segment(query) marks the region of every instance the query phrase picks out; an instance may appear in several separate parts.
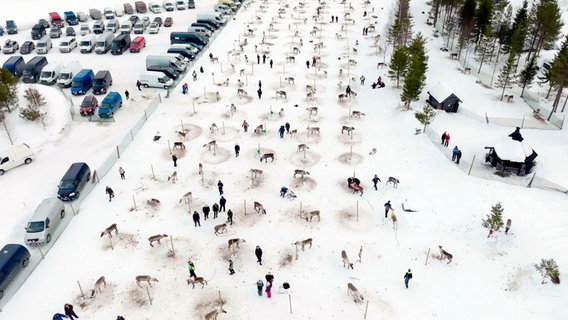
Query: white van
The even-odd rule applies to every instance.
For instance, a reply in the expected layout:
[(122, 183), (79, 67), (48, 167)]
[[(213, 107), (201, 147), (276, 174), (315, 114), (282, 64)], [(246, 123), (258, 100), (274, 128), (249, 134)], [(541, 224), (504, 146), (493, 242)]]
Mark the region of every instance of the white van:
[(92, 33), (90, 28), (88, 24), (85, 23), (80, 25), (80, 35), (83, 36), (87, 35)]
[(170, 11), (174, 11), (174, 6), (173, 1), (169, 0), (164, 0), (163, 3), (164, 10), (169, 12)]
[(132, 30), (132, 22), (128, 20), (124, 20), (126, 21), (121, 22), (120, 27), (119, 29), (121, 34), (130, 34)]
[(226, 20), (221, 14), (217, 13), (210, 13), (206, 14), (197, 14), (196, 20), (212, 20), (220, 24), (225, 24), (226, 22)]
[(111, 32), (106, 32), (102, 34), (97, 38), (97, 39), (95, 47), (95, 52), (98, 54), (104, 54), (108, 52), (110, 50), (112, 42), (114, 38), (114, 34)]
[(149, 2), (148, 6), (150, 11), (156, 14), (161, 13), (161, 8), (159, 4), (155, 2)]
[(105, 30), (109, 32), (115, 33), (118, 29), (119, 27), (119, 23), (117, 19), (113, 19), (109, 20), (106, 26)]
[(124, 14), (124, 8), (123, 4), (118, 4), (114, 6), (114, 12), (117, 17), (122, 17)]
[(25, 241), (26, 245), (35, 245), (46, 244), (50, 242), (52, 238), (52, 235), (60, 224), (60, 223), (65, 216), (65, 210), (63, 202), (56, 198), (48, 198), (43, 200), (37, 208), (27, 224), (26, 228)]
[(81, 64), (77, 61), (73, 61), (65, 65), (65, 67), (61, 70), (59, 78), (57, 81), (58, 86), (63, 87), (67, 87), (71, 86), (72, 80), (75, 76), (76, 75), (83, 69)]
[(50, 37), (48, 36), (44, 36), (37, 42), (36, 47), (36, 53), (41, 54), (47, 54), (48, 52), (52, 47), (52, 42)]
[(176, 6), (177, 10), (185, 10), (186, 6), (186, 4), (184, 0), (176, 0)]
[(110, 19), (114, 19), (115, 15), (114, 10), (109, 7), (105, 7), (103, 10), (103, 14), (105, 18), (105, 19), (110, 20)]
[(1, 152), (0, 153), (0, 175), (2, 175), (8, 170), (23, 164), (28, 164), (32, 162), (34, 154), (26, 143), (20, 145), (14, 146)]
[(229, 15), (233, 13), (232, 9), (227, 6), (228, 5), (218, 3), (214, 5), (214, 11), (225, 15)]
[(147, 88), (150, 87), (162, 88), (166, 89), (173, 85), (174, 81), (164, 74), (165, 73), (154, 71), (148, 71), (140, 74), (139, 80), (142, 85)]
[(211, 37), (211, 32), (208, 30), (202, 27), (190, 27), (192, 26), (188, 27), (187, 32), (191, 32), (196, 33), (202, 36), (209, 38)]
[(94, 34), (90, 34), (80, 38), (79, 43), (80, 52), (83, 53), (90, 53), (94, 50), (96, 43), (96, 37)]
[(58, 62), (51, 62), (43, 68), (40, 75), (39, 81), (41, 84), (50, 85), (54, 84), (56, 82), (60, 75), (60, 73), (63, 68), (63, 67), (62, 63)]

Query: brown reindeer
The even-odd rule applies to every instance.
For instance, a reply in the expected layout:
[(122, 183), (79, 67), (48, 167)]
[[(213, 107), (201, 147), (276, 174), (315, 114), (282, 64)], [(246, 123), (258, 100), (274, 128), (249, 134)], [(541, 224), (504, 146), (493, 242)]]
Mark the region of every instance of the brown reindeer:
[(349, 59), (348, 63), (353, 66), (357, 65), (357, 61), (353, 59)]
[(203, 147), (207, 147), (210, 152), (211, 150), (211, 148), (217, 148), (217, 145), (216, 140), (213, 140), (203, 145)]
[(254, 209), (257, 213), (261, 213), (266, 214), (266, 211), (263, 205), (260, 203), (256, 201), (254, 203)]
[(361, 116), (365, 116), (365, 113), (364, 113), (360, 111), (352, 111), (352, 117), (355, 118), (361, 118)]
[(237, 94), (239, 97), (248, 96), (248, 94), (244, 89), (240, 88), (237, 89)]
[(257, 178), (258, 175), (261, 179), (263, 175), (263, 171), (260, 169), (250, 169), (249, 171), (251, 174), (253, 180)]
[(287, 56), (286, 58), (286, 62), (291, 63), (295, 62), (295, 57), (293, 56)]
[(316, 133), (319, 135), (320, 133), (320, 128), (318, 127), (308, 127), (307, 129), (309, 134), (313, 134), (312, 135)]
[(294, 54), (299, 54), (300, 53), (300, 49), (297, 47), (293, 47), (293, 50), (292, 50)]
[(260, 161), (261, 163), (264, 159), (265, 161), (266, 164), (267, 162), (267, 161), (270, 157), (271, 161), (271, 163), (273, 162), (275, 157), (274, 153), (266, 153), (264, 154), (260, 157)]
[(342, 135), (346, 130), (348, 135), (351, 135), (352, 133), (355, 129), (354, 127), (346, 126), (342, 126), (342, 132), (341, 130)]
[(192, 192), (190, 191), (185, 194), (180, 198), (179, 203), (180, 205), (183, 202), (188, 202), (192, 200)]
[(139, 287), (141, 287), (140, 283), (144, 281), (147, 282), (150, 287), (152, 286), (151, 283), (152, 282), (159, 282), (158, 279), (155, 278), (148, 275), (139, 275), (135, 277), (136, 283)]
[(264, 129), (263, 125), (262, 124), (258, 126), (254, 129), (253, 133), (254, 131), (254, 133), (259, 135), (263, 133)]
[(308, 171), (299, 169), (295, 169), (294, 172), (293, 178), (294, 177), (295, 179), (297, 175), (300, 175), (302, 179), (303, 179), (305, 175), (310, 175), (310, 173)]
[(207, 283), (207, 281), (202, 277), (194, 277), (187, 279), (187, 284), (189, 285), (191, 284), (193, 289), (195, 289), (195, 284), (197, 283), (202, 285), (202, 290)]
[(285, 79), (283, 79), (289, 83), (287, 84), (294, 84), (295, 82), (295, 78), (293, 77), (285, 77)]
[(185, 141), (187, 137), (187, 133), (188, 134), (190, 130), (188, 129), (183, 130), (185, 131), (176, 131), (176, 132), (180, 138), (184, 139)]
[(309, 92), (307, 93), (311, 92), (315, 93), (316, 91), (316, 89), (311, 85), (306, 85), (306, 92)]
[(164, 234), (157, 234), (159, 235), (155, 235), (148, 238), (149, 243), (152, 248), (153, 246), (153, 242), (155, 241), (159, 243), (157, 244), (161, 244), (160, 241), (160, 240), (166, 237), (168, 237), (168, 235)]
[(177, 171), (175, 171), (168, 177), (168, 181), (170, 181), (171, 179), (172, 183), (176, 184), (174, 183), (178, 180), (177, 175)]
[(280, 97), (284, 97), (282, 98), (287, 99), (287, 95), (286, 91), (281, 90), (277, 90), (276, 92), (276, 96), (277, 98)]
[(305, 109), (308, 111), (309, 115), (317, 115), (318, 113), (318, 107), (309, 107)]
[(311, 222), (314, 217), (317, 216), (318, 218), (318, 222), (319, 222), (321, 218), (320, 217), (320, 210), (315, 210), (308, 212), (305, 217), (306, 221), (307, 221)]
[(312, 238), (308, 238), (308, 239), (303, 240), (292, 243), (296, 246), (301, 246), (301, 250), (304, 251), (305, 246), (308, 245), (310, 250), (312, 246)]
[(294, 130), (291, 130), (287, 133), (292, 137), (297, 134), (297, 129), (292, 129)]
[(184, 150), (186, 149), (185, 144), (182, 142), (174, 142), (174, 146), (173, 149), (179, 149), (177, 148)]
[(444, 250), (443, 250), (442, 246), (439, 246), (440, 252), (441, 260), (447, 259), (448, 261), (447, 265), (448, 264), (451, 263), (453, 258), (453, 255)]
[(348, 289), (348, 293), (354, 300), (354, 302), (359, 303), (363, 302), (364, 301), (364, 297), (362, 296), (358, 290), (352, 283), (348, 283), (347, 285)]
[(210, 131), (211, 133), (215, 133), (218, 129), (218, 127), (215, 123), (212, 123), (211, 127), (210, 125)]
[(347, 255), (345, 250), (342, 250), (341, 253), (342, 260), (345, 268), (349, 269), (349, 268), (353, 269), (353, 263), (351, 263)]
[(205, 315), (205, 320), (217, 320), (217, 315), (221, 313), (227, 313), (224, 309), (220, 308), (211, 311), (206, 314)]
[(221, 224), (214, 226), (214, 231), (215, 235), (217, 235), (224, 232), (227, 232), (227, 226), (224, 222), (223, 224)]
[(307, 150), (311, 149), (308, 147), (310, 146), (308, 146), (305, 144), (299, 144), (298, 147), (297, 152), (301, 152)]
[(344, 101), (347, 96), (347, 95), (342, 93), (338, 95), (338, 100), (340, 101)]
[(214, 63), (218, 63), (219, 61), (218, 57), (211, 57), (210, 60), (210, 62)]
[(112, 238), (112, 231), (114, 231), (116, 236), (117, 234), (118, 236), (117, 224), (115, 223), (108, 227), (102, 232), (101, 233), (100, 237), (102, 237), (106, 234), (107, 235), (111, 238)]
[(229, 239), (228, 242), (228, 248), (230, 251), (232, 247), (235, 246), (237, 247), (235, 248), (240, 248), (240, 246), (242, 243), (246, 243), (246, 240), (244, 239), (236, 238), (234, 239)]
[(96, 293), (102, 293), (103, 288), (106, 288), (106, 281), (104, 276), (101, 276), (95, 283), (94, 287), (91, 291), (91, 298), (93, 298), (94, 297)]
[(313, 92), (308, 92), (306, 95), (306, 99), (311, 100), (313, 100), (315, 97), (315, 93)]

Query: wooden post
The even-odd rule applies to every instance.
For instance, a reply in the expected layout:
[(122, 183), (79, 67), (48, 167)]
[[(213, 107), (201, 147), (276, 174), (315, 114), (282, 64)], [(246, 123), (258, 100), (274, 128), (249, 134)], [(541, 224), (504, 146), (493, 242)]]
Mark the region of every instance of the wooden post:
[(111, 249), (114, 250), (114, 248), (111, 235), (112, 234), (108, 233), (109, 236), (108, 239), (111, 246)]
[(292, 315), (292, 305), (291, 300), (291, 296), (289, 293), (289, 306), (290, 312)]
[(369, 300), (367, 300), (366, 306), (364, 314), (364, 319), (366, 319), (367, 315), (368, 308), (369, 302)]
[[(184, 127), (183, 120), (180, 119), (181, 127), (181, 131), (184, 132), (185, 132)], [(194, 106), (194, 101), (193, 104)]]
[(358, 222), (358, 214), (359, 212), (358, 207), (359, 209), (358, 203), (358, 199), (356, 202), (356, 219)]
[[(195, 108), (195, 101), (192, 101), (193, 114), (195, 114), (196, 113)], [(183, 125), (183, 122), (182, 123)]]
[(430, 249), (429, 247), (425, 262), (425, 264), (426, 266), (428, 261), (430, 250)]
[(136, 204), (135, 197), (133, 194), (132, 196), (134, 208), (135, 211), (137, 211), (137, 205)]
[(45, 255), (42, 250), (41, 248), (42, 247), (38, 245), (37, 247), (42, 257), (42, 259), (45, 259)]
[(77, 283), (81, 293), (81, 296), (84, 300), (85, 298), (84, 293), (81, 286), (79, 281), (77, 281)]
[(224, 120), (222, 123), (222, 134), (225, 135), (225, 129)]
[(172, 253), (176, 254), (175, 253), (175, 251), (173, 241), (173, 236), (170, 236), (170, 240), (172, 249)]
[(151, 165), (151, 168), (153, 180), (156, 180), (155, 173), (154, 172), (153, 165)]
[(247, 215), (246, 204), (246, 200), (247, 199), (243, 200), (243, 205), (244, 213), (245, 217)]
[(350, 160), (352, 160), (352, 152), (353, 146), (350, 146)]
[(172, 153), (172, 151), (170, 143), (169, 139), (168, 141), (167, 139), (168, 151), (171, 155)]
[(152, 299), (150, 295), (148, 287), (144, 287), (146, 288), (147, 295), (149, 299), (150, 305), (152, 305)]
[(469, 169), (468, 171), (468, 175), (470, 175), (475, 159), (475, 155), (474, 155)]
[(116, 145), (116, 148), (117, 158), (120, 159), (120, 150), (118, 145)]

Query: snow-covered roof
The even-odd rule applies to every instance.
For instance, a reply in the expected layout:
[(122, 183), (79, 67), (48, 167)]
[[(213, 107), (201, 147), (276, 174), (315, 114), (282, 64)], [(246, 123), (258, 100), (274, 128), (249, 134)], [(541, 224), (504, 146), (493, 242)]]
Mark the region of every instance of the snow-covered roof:
[(527, 143), (514, 140), (508, 137), (498, 142), (493, 146), (498, 155), (500, 159), (512, 161), (517, 162), (524, 162), (527, 156), (532, 155), (533, 149)]
[(453, 92), (451, 89), (442, 82), (439, 82), (439, 83), (428, 91), (428, 93), (438, 101), (441, 103), (443, 101), (450, 96)]

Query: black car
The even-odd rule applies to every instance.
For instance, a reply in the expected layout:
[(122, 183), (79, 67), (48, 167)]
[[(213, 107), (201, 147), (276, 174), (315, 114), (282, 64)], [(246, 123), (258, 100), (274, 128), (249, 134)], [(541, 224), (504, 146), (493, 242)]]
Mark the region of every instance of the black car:
[(153, 21), (154, 22), (156, 23), (161, 27), (163, 23), (163, 21), (161, 17), (155, 17)]
[(42, 25), (45, 29), (46, 29), (50, 28), (50, 25), (48, 21), (44, 19), (39, 19), (38, 24)]
[(29, 54), (35, 50), (35, 44), (31, 41), (26, 41), (21, 45), (20, 50), (20, 54)]
[(138, 16), (136, 15), (132, 15), (131, 17), (130, 15), (129, 21), (131, 21), (133, 27), (139, 20), (140, 20)]
[(66, 36), (76, 36), (75, 29), (72, 27), (70, 26), (66, 28)]
[(61, 28), (57, 27), (52, 27), (49, 33), (50, 38), (54, 39), (56, 38), (60, 38), (62, 34)]

